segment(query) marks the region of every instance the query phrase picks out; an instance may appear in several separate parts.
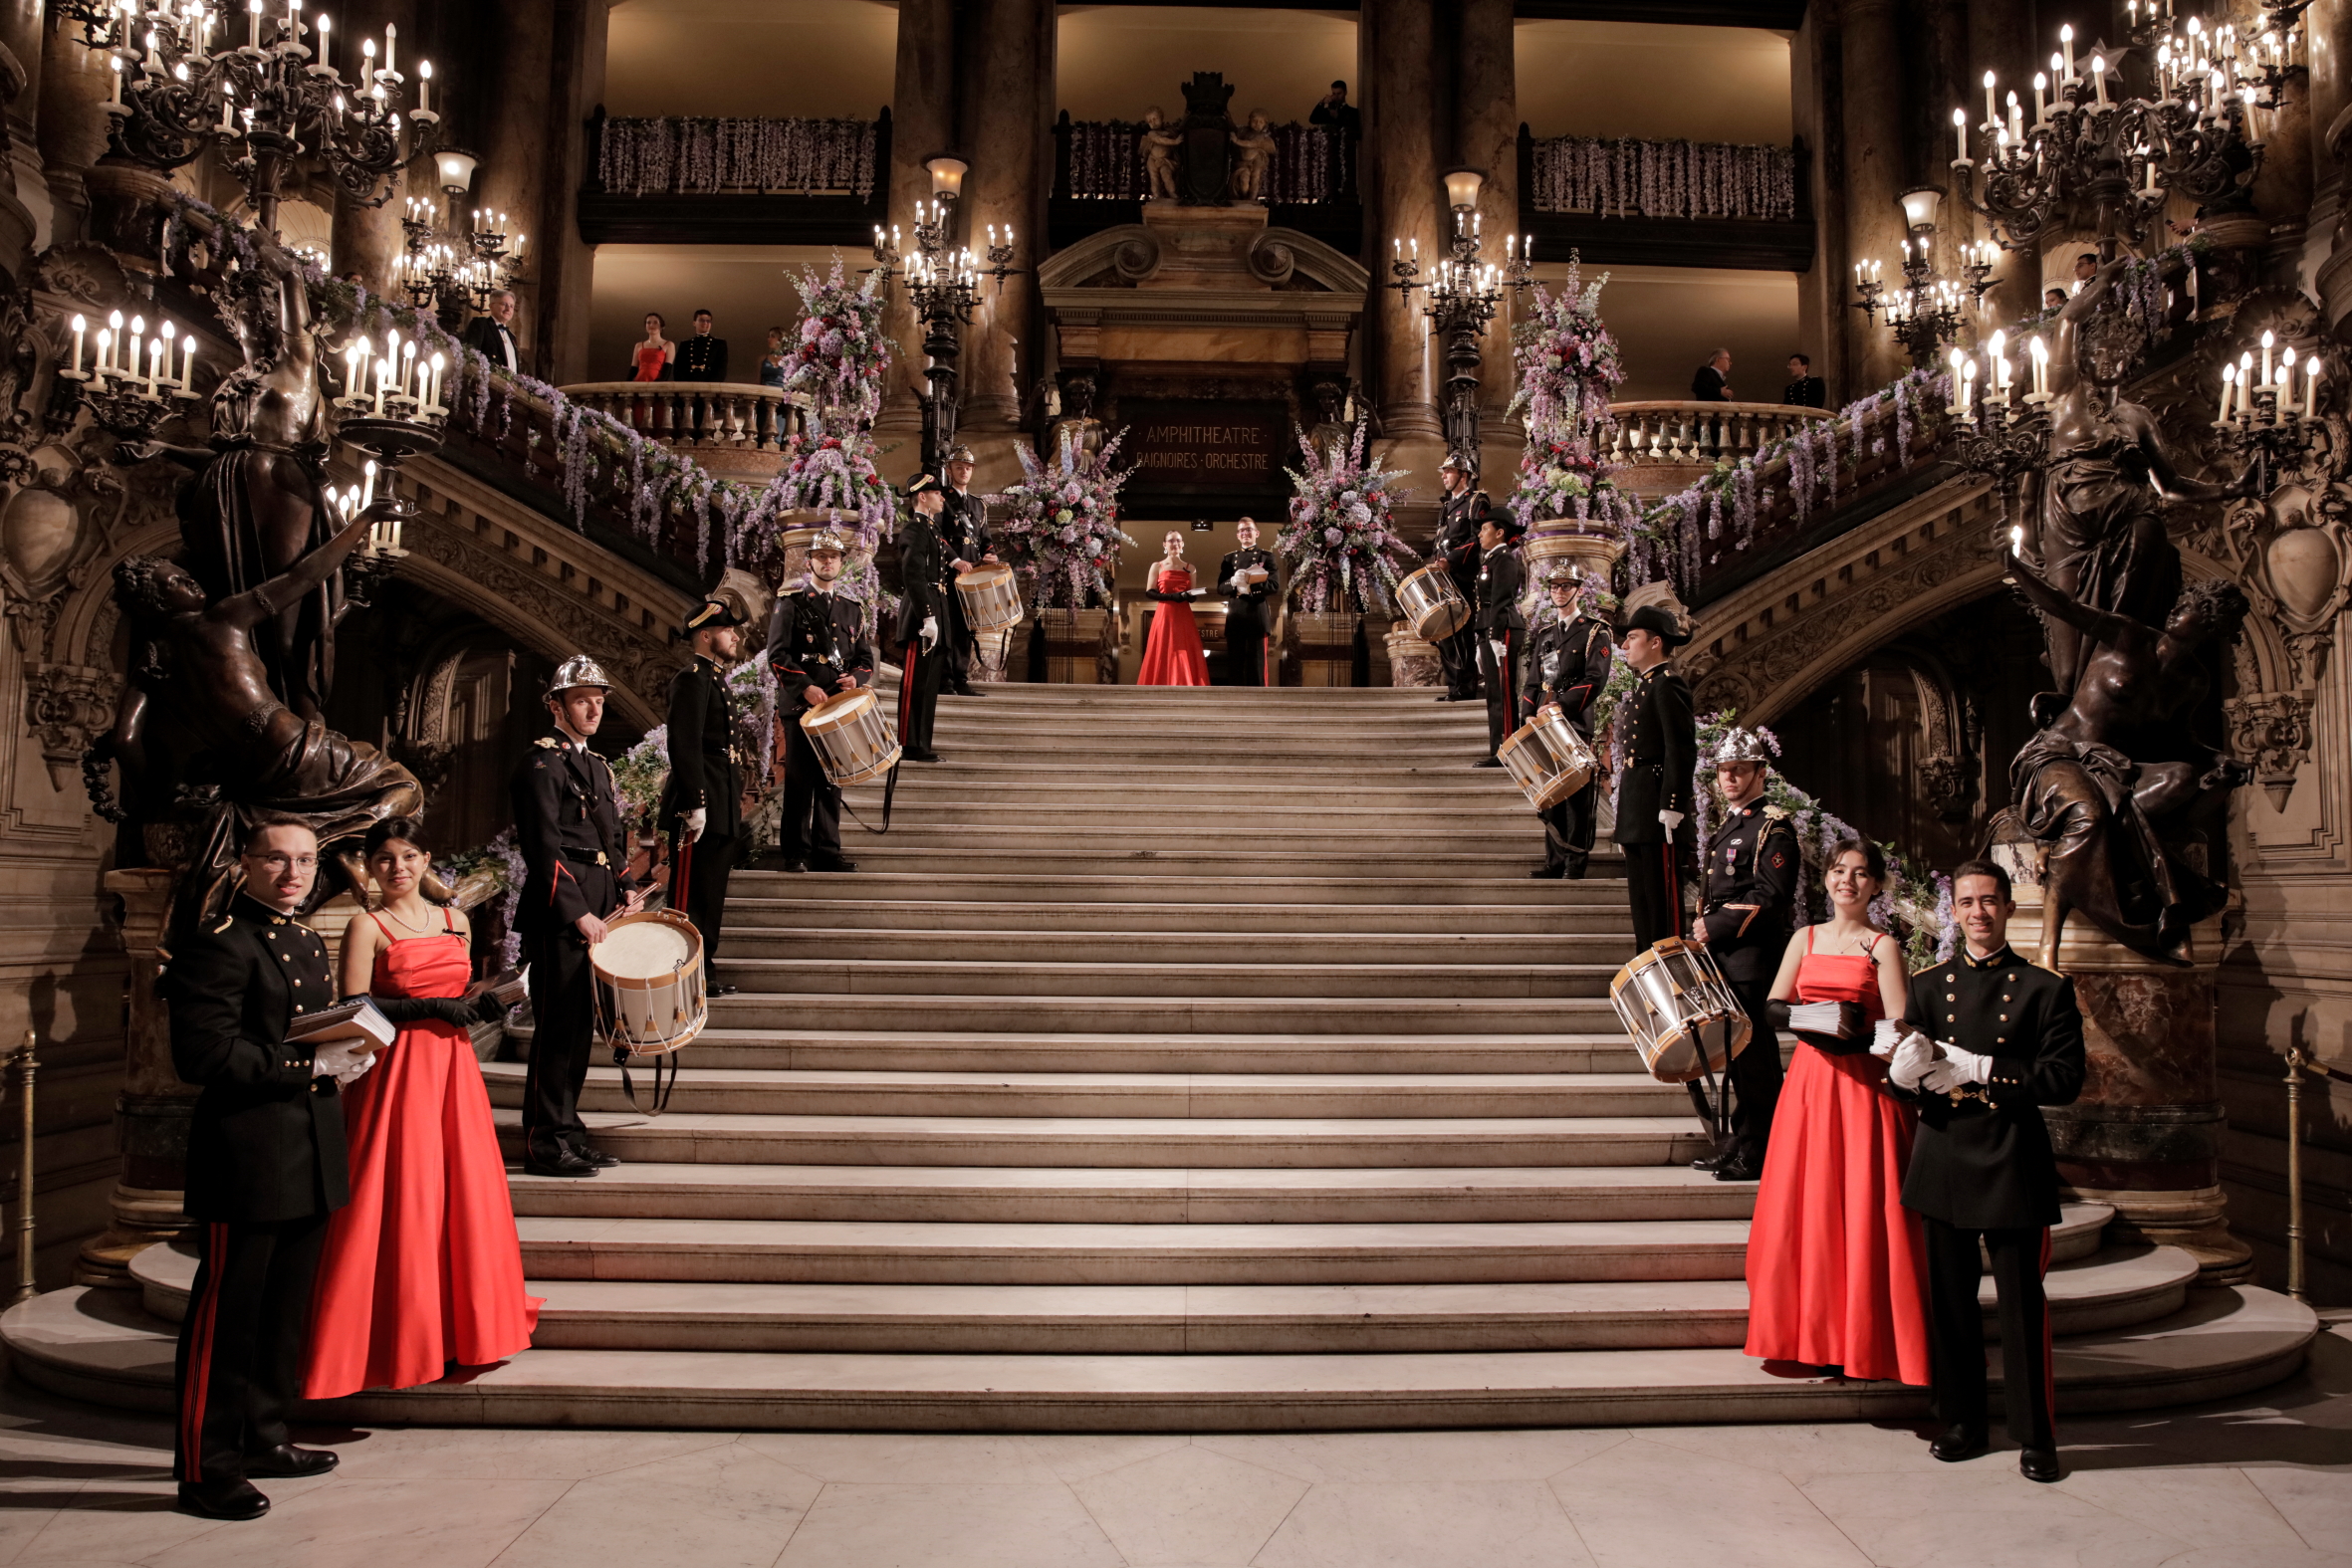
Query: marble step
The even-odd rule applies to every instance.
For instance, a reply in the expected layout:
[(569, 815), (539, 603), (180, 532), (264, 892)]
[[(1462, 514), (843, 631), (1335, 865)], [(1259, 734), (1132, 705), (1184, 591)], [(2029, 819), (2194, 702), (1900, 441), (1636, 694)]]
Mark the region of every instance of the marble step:
[[(1273, 1431), (1923, 1419), (1928, 1409), (1925, 1389), (1773, 1375), (1730, 1346), (1667, 1349), (1278, 1355), (1012, 1355), (536, 1349), (462, 1380), (309, 1407), (306, 1419), (357, 1423), (833, 1431)], [(2319, 1323), (2310, 1307), (2257, 1287), (2192, 1291), (2182, 1310), (2152, 1322), (2057, 1340), (2052, 1365), (2060, 1415), (2163, 1408), (2263, 1388), (2298, 1371)], [(0, 1316), (0, 1339), (18, 1376), (61, 1396), (155, 1412), (171, 1408), (172, 1325), (146, 1312), (135, 1292), (73, 1287), (37, 1296)]]
[(1632, 1051), (1620, 1029), (1585, 1034), (1438, 1035), (1324, 1035), (983, 1032), (979, 1031), (776, 1030), (709, 1027), (688, 1046), (682, 1062), (691, 1073), (705, 1067), (908, 1071), (1384, 1072), (1445, 1070), (1452, 1073), (1625, 1071)]
[[(870, 847), (881, 840), (844, 823), (844, 851), (862, 865), (858, 873), (802, 873), (739, 869), (731, 880), (730, 894), (885, 903), (905, 897), (942, 901), (1068, 903), (1130, 903), (1140, 901), (1218, 907), (1266, 902), (1307, 907), (1366, 905), (1423, 907), (1496, 906), (1606, 908), (1623, 915), (1626, 895), (1620, 861), (1595, 863), (1596, 872), (1619, 866), (1615, 875), (1597, 874), (1579, 882), (1531, 879), (1524, 873), (1540, 859), (1540, 841), (1535, 839), (1514, 864), (1481, 876), (1413, 874), (1393, 875), (1331, 874), (1327, 865), (1306, 876), (1233, 874), (1229, 865), (1170, 876), (1049, 869), (1026, 860), (1017, 865), (959, 863), (928, 872), (868, 858)], [(1432, 915), (1433, 925), (1457, 917)]]
[(1594, 1220), (1748, 1219), (1755, 1205), (1755, 1184), (1721, 1182), (1686, 1167), (1242, 1169), (865, 1167), (631, 1163), (588, 1181), (516, 1175), (511, 1182), (516, 1212), (522, 1216), (1079, 1224), (1329, 1224)]
[[(1154, 881), (1248, 876), (1290, 887), (1324, 879), (1397, 877), (1465, 882), (1524, 877), (1543, 856), (1540, 827), (1530, 822), (1528, 832), (1515, 836), (1497, 834), (1481, 849), (1439, 847), (1423, 850), (1401, 835), (1369, 834), (1362, 843), (1335, 840), (1325, 845), (1242, 852), (1154, 840), (1091, 842), (1077, 835), (1039, 835), (1050, 840), (1025, 847), (1004, 847), (991, 835), (955, 834), (938, 843), (918, 834), (844, 838), (844, 852), (866, 872), (972, 875), (1030, 875), (1055, 882), (1079, 877), (1123, 876)], [(1591, 880), (1606, 877), (1621, 859), (1595, 857)]]
[[(1516, 813), (1467, 822), (1445, 813), (1400, 813), (1367, 825), (1348, 820), (1305, 820), (1295, 824), (1242, 821), (1232, 826), (1131, 817), (1107, 823), (1098, 815), (1074, 815), (1066, 821), (1034, 818), (994, 823), (970, 823), (894, 817), (891, 829), (868, 848), (963, 848), (977, 851), (1070, 853), (1131, 857), (1182, 855), (1209, 857), (1245, 872), (1260, 864), (1285, 864), (1309, 856), (1328, 867), (1373, 856), (1382, 864), (1481, 858), (1506, 848), (1518, 854), (1527, 840), (1541, 844), (1541, 823), (1524, 807)], [(1595, 859), (1620, 857), (1614, 846), (1596, 846)]]
[(1188, 751), (1145, 768), (1088, 752), (1058, 757), (1031, 748), (982, 749), (961, 746), (934, 764), (907, 764), (901, 771), (900, 792), (916, 787), (969, 787), (980, 781), (1011, 785), (1032, 780), (1102, 786), (1124, 783), (1137, 802), (1150, 801), (1163, 787), (1175, 795), (1198, 786), (1242, 780), (1259, 785), (1311, 791), (1343, 776), (1346, 788), (1439, 787), (1507, 799), (1521, 794), (1507, 771), (1476, 769), (1476, 751), (1435, 749), (1424, 759), (1400, 760), (1383, 751), (1356, 754), (1341, 747), (1300, 757), (1268, 756), (1203, 762)]
[[(740, 870), (731, 881), (725, 924), (731, 942), (770, 930), (803, 933), (820, 942), (855, 932), (987, 932), (1000, 935), (1134, 932), (1170, 933), (1206, 940), (1219, 933), (1402, 936), (1431, 941), (1534, 938), (1546, 941), (1605, 936), (1631, 951), (1630, 923), (1622, 882), (1601, 882), (1578, 902), (1566, 901), (1578, 883), (1549, 883), (1560, 901), (1491, 906), (1432, 906), (1234, 902), (1205, 917), (1199, 905), (1162, 900), (1122, 903), (956, 901), (940, 898), (883, 899), (806, 898), (747, 893), (755, 873)], [(763, 876), (760, 889), (794, 889), (798, 882)]]
[[(1058, 1073), (697, 1069), (679, 1075), (669, 1113), (700, 1111), (741, 1115), (1177, 1119), (1503, 1118), (1517, 1116), (1559, 1118), (1670, 1115), (1689, 1104), (1686, 1090), (1636, 1071), (1577, 1074), (1252, 1074)], [(591, 1066), (581, 1104), (588, 1109), (619, 1112), (627, 1109), (616, 1068)], [(527, 1069), (520, 1063), (490, 1062), (482, 1066), (494, 1105), (521, 1107)]]
[(1434, 705), (1430, 719), (1414, 715), (1351, 718), (1341, 715), (1294, 718), (1205, 714), (1174, 719), (1146, 714), (1029, 714), (991, 710), (982, 716), (965, 707), (942, 710), (933, 729), (938, 742), (1034, 748), (1098, 756), (1100, 748), (1193, 743), (1193, 756), (1248, 758), (1267, 748), (1278, 754), (1303, 747), (1384, 752), (1469, 746), (1484, 750), (1487, 731), (1484, 710), (1454, 714)]
[(1310, 815), (1366, 810), (1496, 813), (1526, 812), (1525, 799), (1515, 785), (1496, 789), (1480, 770), (1465, 779), (1441, 781), (1418, 776), (1384, 783), (1361, 779), (1351, 767), (1344, 779), (1327, 777), (1312, 790), (1267, 781), (1254, 769), (1150, 780), (1025, 774), (1018, 795), (1003, 799), (968, 798), (926, 784), (934, 770), (903, 769), (898, 809), (963, 805), (1012, 809), (1033, 806), (1041, 811), (1108, 810), (1132, 817), (1147, 809), (1182, 811), (1231, 809)]
[(963, 992), (918, 995), (795, 993), (737, 995), (711, 999), (709, 1012), (712, 1024), (728, 1028), (918, 1030), (944, 1029), (1168, 1033), (1263, 1031), (1270, 1034), (1395, 1034), (1423, 1031), (1454, 1033), (1600, 1033), (1616, 1026), (1616, 1015), (1605, 998), (1367, 998), (1347, 996), (1221, 996), (1000, 995)]
[(941, 711), (959, 707), (968, 711), (997, 711), (984, 706), (991, 699), (998, 700), (1006, 711), (1024, 708), (1046, 711), (1112, 709), (1151, 711), (1194, 709), (1291, 713), (1324, 710), (1372, 718), (1384, 711), (1445, 714), (1450, 711), (1479, 710), (1480, 703), (1452, 704), (1436, 702), (1436, 688), (1364, 687), (1142, 687), (1134, 685), (1072, 685), (1038, 682), (991, 682), (982, 684), (985, 696), (979, 700), (944, 697)]
[[(1217, 770), (1250, 772), (1346, 768), (1358, 759), (1377, 760), (1385, 769), (1471, 776), (1473, 762), (1486, 754), (1485, 735), (1362, 744), (1352, 733), (1336, 732), (1324, 742), (1296, 735), (1248, 743), (1223, 744), (1211, 733), (1184, 731), (1088, 736), (1082, 739), (1027, 738), (982, 728), (968, 735), (935, 737), (935, 751), (970, 768), (1026, 762), (1064, 767), (1054, 760), (1080, 746), (1085, 768), (1147, 772), (1170, 766), (1192, 773)], [(1501, 770), (1493, 770), (1498, 787), (1512, 787)], [(933, 766), (909, 763), (908, 773)]]
[(940, 995), (969, 997), (1218, 999), (1345, 999), (1348, 1006), (1375, 999), (1605, 999), (1620, 962), (1554, 963), (1249, 963), (1239, 959), (1203, 963), (1094, 960), (1087, 942), (1049, 950), (1087, 957), (1082, 961), (857, 958), (826, 951), (806, 956), (756, 957), (728, 948), (717, 962), (721, 979), (750, 993), (903, 998)]
[[(598, 1145), (631, 1162), (793, 1165), (1114, 1168), (1258, 1168), (1677, 1166), (1709, 1151), (1701, 1127), (1686, 1106), (1680, 1115), (1473, 1118), (1233, 1119), (761, 1115), (671, 1111), (655, 1119), (622, 1112), (588, 1112), (585, 1117)], [(494, 1111), (509, 1158), (520, 1157), (519, 1112), (500, 1105)]]
[(1601, 969), (1604, 981), (1615, 974), (1630, 949), (1630, 936), (1616, 930), (1579, 934), (1460, 930), (1391, 932), (1129, 930), (1072, 921), (1059, 927), (888, 930), (746, 920), (730, 905), (721, 964), (728, 982), (744, 986), (773, 972), (736, 967), (754, 962), (804, 964), (811, 956), (871, 966), (947, 959), (959, 965), (1016, 965), (1049, 953), (1121, 968), (1140, 965), (1229, 966), (1238, 989), (1253, 990), (1259, 971), (1329, 965), (1341, 976), (1369, 966), (1550, 969), (1560, 967)]

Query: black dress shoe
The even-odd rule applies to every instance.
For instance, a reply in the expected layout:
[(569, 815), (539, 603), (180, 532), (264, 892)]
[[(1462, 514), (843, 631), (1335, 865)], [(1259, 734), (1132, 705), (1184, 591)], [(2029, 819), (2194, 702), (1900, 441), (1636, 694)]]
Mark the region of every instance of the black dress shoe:
[(177, 1503), (182, 1511), (215, 1519), (243, 1521), (259, 1518), (270, 1509), (270, 1500), (242, 1476), (199, 1482), (180, 1482), (177, 1488)]
[(816, 859), (809, 864), (812, 870), (822, 872), (846, 873), (856, 871), (856, 862), (843, 857), (835, 856)]
[(1958, 1462), (1973, 1458), (1989, 1451), (1989, 1441), (1986, 1431), (1961, 1424), (1952, 1424), (1931, 1445), (1930, 1453), (1934, 1458), (1947, 1462)]
[(941, 760), (939, 754), (929, 749), (921, 748), (907, 748), (902, 753), (902, 761), (926, 763), (934, 763)]
[(2062, 1474), (2058, 1452), (2054, 1449), (2027, 1447), (2020, 1453), (2019, 1471), (2027, 1479), (2042, 1483), (2050, 1483), (2059, 1480)]
[(524, 1164), (525, 1173), (532, 1176), (575, 1178), (593, 1177), (600, 1168), (569, 1147), (559, 1149), (552, 1157), (544, 1158), (527, 1154)]
[(568, 1152), (594, 1169), (601, 1170), (619, 1166), (622, 1162), (619, 1157), (592, 1145), (584, 1143), (568, 1147)]
[(710, 995), (717, 997), (737, 996), (739, 988), (733, 985), (721, 985), (711, 989)]
[(1710, 1174), (1714, 1173), (1729, 1155), (1722, 1153), (1715, 1153), (1692, 1160), (1690, 1164), (1694, 1171)]
[(1585, 857), (1577, 856), (1570, 859), (1564, 868), (1565, 879), (1580, 880), (1585, 879), (1587, 872), (1587, 862)]
[(806, 872), (808, 868), (806, 862), (800, 859), (787, 859), (782, 862), (781, 870), (787, 873), (799, 874)]
[(1734, 1150), (1719, 1162), (1714, 1173), (1717, 1180), (1727, 1182), (1752, 1182), (1761, 1180), (1760, 1163), (1753, 1160), (1745, 1150)]
[(1550, 865), (1546, 865), (1529, 870), (1528, 876), (1532, 879), (1561, 879), (1564, 875), (1564, 867)]
[(948, 689), (952, 695), (964, 697), (980, 697), (984, 695), (969, 684), (965, 683), (952, 686)]
[(297, 1478), (321, 1475), (335, 1468), (340, 1462), (339, 1456), (332, 1451), (302, 1448), (290, 1443), (247, 1455), (246, 1470), (247, 1476)]
[(1492, 757), (1476, 762), (1472, 766), (1479, 769), (1499, 769), (1504, 766), (1498, 758)]

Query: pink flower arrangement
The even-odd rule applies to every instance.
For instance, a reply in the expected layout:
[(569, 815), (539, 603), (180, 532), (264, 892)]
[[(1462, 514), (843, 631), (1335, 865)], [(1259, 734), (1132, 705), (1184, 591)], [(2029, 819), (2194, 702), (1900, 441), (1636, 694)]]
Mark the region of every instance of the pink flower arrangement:
[(992, 500), (1008, 510), (993, 526), (999, 556), (1029, 582), (1034, 608), (1083, 608), (1109, 601), (1118, 568), (1120, 547), (1137, 543), (1118, 527), (1117, 494), (1133, 469), (1114, 469), (1111, 461), (1123, 439), (1124, 431), (1110, 438), (1098, 453), (1090, 453), (1065, 435), (1050, 464), (1036, 456), (1026, 443), (1015, 443), (1025, 477)]
[(1419, 559), (1392, 530), (1392, 507), (1410, 493), (1394, 486), (1404, 472), (1375, 469), (1365, 462), (1366, 429), (1359, 423), (1347, 445), (1325, 458), (1304, 434), (1299, 436), (1303, 467), (1290, 472), (1294, 492), (1288, 521), (1276, 543), (1276, 555), (1287, 566), (1294, 600), (1304, 612), (1394, 610), (1394, 591), (1405, 572), (1418, 568)]

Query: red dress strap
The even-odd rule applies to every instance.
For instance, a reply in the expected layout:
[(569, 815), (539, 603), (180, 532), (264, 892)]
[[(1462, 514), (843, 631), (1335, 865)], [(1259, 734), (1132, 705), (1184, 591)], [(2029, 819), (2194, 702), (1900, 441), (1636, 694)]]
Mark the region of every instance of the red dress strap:
[(442, 910), (444, 917), (444, 930), (445, 934), (455, 935), (454, 929), (453, 914), (450, 906), (443, 905)]
[(1809, 956), (1813, 951), (1813, 936), (1815, 927), (1808, 925), (1805, 929), (1806, 951)]
[(397, 941), (398, 939), (383, 923), (373, 910), (366, 912), (370, 920), (376, 925), (387, 941)]

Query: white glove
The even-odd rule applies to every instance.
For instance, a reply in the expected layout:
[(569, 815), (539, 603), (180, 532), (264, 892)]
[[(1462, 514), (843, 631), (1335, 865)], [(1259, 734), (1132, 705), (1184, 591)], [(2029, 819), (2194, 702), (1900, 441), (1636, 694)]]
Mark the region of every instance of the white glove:
[(689, 844), (698, 842), (706, 829), (707, 819), (707, 808), (697, 808), (685, 814), (683, 821), (688, 832)]
[(1976, 1053), (1947, 1045), (1943, 1057), (1924, 1075), (1923, 1084), (1931, 1093), (1947, 1093), (1960, 1086), (1988, 1083), (1993, 1059), (1990, 1055)]
[(1923, 1078), (1936, 1063), (1936, 1046), (1923, 1034), (1913, 1029), (1904, 1035), (1894, 1048), (1890, 1060), (1889, 1077), (1896, 1087), (1908, 1091), (1918, 1088)]
[(1508, 670), (1508, 643), (1503, 640), (1490, 639), (1490, 644), (1497, 670)]
[(374, 1052), (362, 1052), (348, 1044), (332, 1043), (317, 1049), (314, 1060), (314, 1076), (332, 1076), (340, 1086), (348, 1086), (373, 1066)]
[(921, 626), (919, 635), (925, 651), (930, 651), (937, 643), (939, 632), (936, 616), (926, 616)]
[(1669, 837), (1675, 834), (1686, 815), (1683, 811), (1661, 810), (1658, 814), (1658, 820), (1664, 826)]

